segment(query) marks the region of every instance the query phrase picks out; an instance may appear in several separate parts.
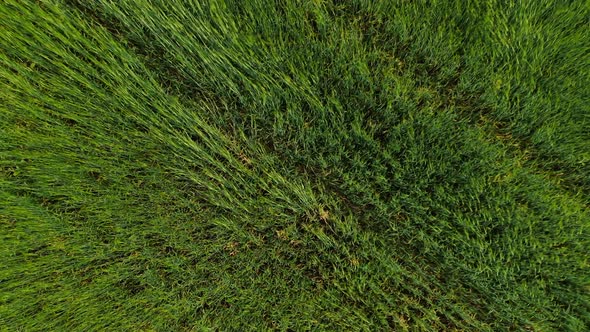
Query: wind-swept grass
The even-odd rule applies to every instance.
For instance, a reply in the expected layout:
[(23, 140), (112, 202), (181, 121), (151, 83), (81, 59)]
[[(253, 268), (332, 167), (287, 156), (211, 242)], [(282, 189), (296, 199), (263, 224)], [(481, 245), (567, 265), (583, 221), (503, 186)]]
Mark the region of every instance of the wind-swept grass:
[(10, 1), (0, 5), (0, 255), (0, 324), (11, 330), (367, 330), (580, 331), (590, 328), (589, 265), (590, 119), (588, 110), (590, 74), (588, 5), (537, 1), (507, 5), (502, 1), (473, 4), (443, 1), (430, 5), (391, 1), (120, 1)]

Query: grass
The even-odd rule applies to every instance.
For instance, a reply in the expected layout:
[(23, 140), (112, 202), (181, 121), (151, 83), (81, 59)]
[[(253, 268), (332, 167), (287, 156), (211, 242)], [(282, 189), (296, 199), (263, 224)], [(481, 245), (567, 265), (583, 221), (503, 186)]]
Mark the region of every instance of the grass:
[(590, 115), (588, 107), (590, 100), (590, 6), (587, 2), (531, 1), (439, 2), (375, 1), (156, 1), (6, 0), (0, 7), (0, 324), (7, 331), (130, 331), (283, 330), (510, 331), (583, 331), (590, 328)]

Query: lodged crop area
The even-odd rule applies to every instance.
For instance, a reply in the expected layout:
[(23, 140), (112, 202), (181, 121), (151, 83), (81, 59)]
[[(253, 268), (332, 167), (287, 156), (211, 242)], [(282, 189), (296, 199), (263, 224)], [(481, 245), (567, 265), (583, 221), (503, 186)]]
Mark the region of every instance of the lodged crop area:
[(502, 331), (588, 331), (590, 327), (590, 3), (586, 1), (532, 1), (205, 0), (5, 0), (0, 3), (0, 330), (13, 331)]

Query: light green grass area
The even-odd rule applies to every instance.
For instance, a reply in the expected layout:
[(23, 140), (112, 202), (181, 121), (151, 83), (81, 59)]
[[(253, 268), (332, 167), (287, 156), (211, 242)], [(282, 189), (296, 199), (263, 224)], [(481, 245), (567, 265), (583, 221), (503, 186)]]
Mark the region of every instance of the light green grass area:
[(0, 331), (246, 331), (250, 330), (317, 331), (588, 331), (590, 320), (590, 1), (537, 1), (187, 0), (5, 0), (0, 5)]

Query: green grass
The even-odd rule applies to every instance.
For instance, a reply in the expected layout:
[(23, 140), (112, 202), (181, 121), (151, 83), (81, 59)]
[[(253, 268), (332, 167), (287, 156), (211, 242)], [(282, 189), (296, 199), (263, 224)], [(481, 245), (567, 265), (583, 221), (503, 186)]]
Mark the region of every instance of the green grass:
[(336, 1), (272, 1), (56, 0), (34, 1), (6, 0), (0, 7), (0, 331), (191, 331), (226, 330), (565, 331), (590, 330), (590, 28), (590, 4), (586, 1)]

